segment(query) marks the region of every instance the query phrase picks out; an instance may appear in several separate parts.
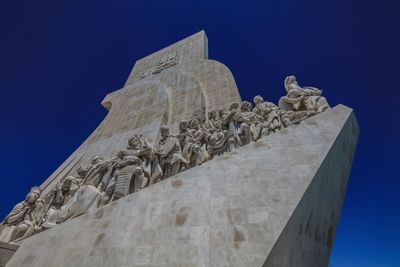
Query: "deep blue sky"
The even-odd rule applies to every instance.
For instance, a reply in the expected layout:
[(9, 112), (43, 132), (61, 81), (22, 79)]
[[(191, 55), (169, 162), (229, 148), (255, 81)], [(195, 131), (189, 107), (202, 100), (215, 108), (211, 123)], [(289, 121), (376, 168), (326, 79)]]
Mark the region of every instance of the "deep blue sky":
[(400, 266), (399, 159), (399, 79), (400, 47), (399, 29), (400, 0), (334, 0), (227, 1), (223, 0), (182, 1), (162, 0), (88, 1), (58, 0), (28, 1), (0, 1), (0, 95), (1, 103), (0, 160), (1, 172), (0, 217), (4, 217), (15, 204), (23, 199), (31, 186), (40, 184), (78, 147), (103, 119), (106, 114), (100, 103), (106, 94), (122, 87), (135, 61), (172, 43), (204, 29), (209, 39), (209, 57), (225, 64), (232, 70), (243, 99), (249, 99), (260, 93), (267, 99), (276, 102), (284, 92), (283, 81), (286, 75), (293, 74), (297, 76), (301, 84), (321, 87), (332, 106), (341, 103), (354, 108), (361, 129), (359, 143), (331, 260), (330, 267), (373, 267)]

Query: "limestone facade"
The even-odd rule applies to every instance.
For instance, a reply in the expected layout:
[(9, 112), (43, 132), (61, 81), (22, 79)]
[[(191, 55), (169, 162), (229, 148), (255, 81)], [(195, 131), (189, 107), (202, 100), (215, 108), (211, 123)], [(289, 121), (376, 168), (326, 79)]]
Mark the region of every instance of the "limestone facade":
[[(277, 104), (266, 102), (261, 95), (254, 96), (253, 103), (241, 100), (234, 79), (228, 68), (221, 63), (208, 59), (207, 40), (203, 31), (137, 61), (124, 87), (106, 96), (102, 103), (109, 112), (105, 119), (80, 147), (39, 187), (34, 187), (24, 200), (15, 207), (0, 225), (0, 241), (23, 245), (7, 266), (164, 266), (281, 266), (327, 266), (358, 135), (358, 127), (351, 109), (340, 105), (332, 109), (319, 88), (300, 86), (295, 76), (288, 76), (282, 85), (286, 91)], [(65, 245), (66, 252), (53, 257), (41, 254), (47, 251), (55, 254)]]

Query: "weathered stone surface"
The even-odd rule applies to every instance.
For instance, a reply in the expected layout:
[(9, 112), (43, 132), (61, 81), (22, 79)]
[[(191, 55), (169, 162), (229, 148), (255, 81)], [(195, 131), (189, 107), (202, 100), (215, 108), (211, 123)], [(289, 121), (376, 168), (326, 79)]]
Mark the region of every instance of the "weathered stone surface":
[[(358, 134), (358, 128), (352, 109), (339, 105), (289, 128), (284, 129), (265, 138), (186, 171), (89, 213), (25, 240), (6, 267), (123, 266), (241, 266), (320, 266), (326, 266), (334, 237), (336, 224), (342, 204)], [(170, 70), (164, 69), (158, 75)]]
[[(254, 106), (248, 101), (229, 103), (229, 109), (225, 108), (226, 101), (237, 99), (237, 90), (233, 83), (221, 89), (214, 85), (221, 85), (232, 78), (226, 67), (214, 63), (198, 64), (206, 60), (206, 38), (203, 31), (136, 62), (127, 85), (136, 86), (139, 94), (129, 98), (116, 94), (116, 98), (103, 103), (110, 111), (112, 124), (106, 118), (100, 126), (113, 137), (130, 119), (144, 115), (139, 124), (127, 125), (129, 129), (140, 130), (161, 121), (161, 125), (155, 125), (150, 134), (139, 135), (129, 138), (127, 148), (114, 153), (111, 148), (112, 157), (98, 154), (92, 158), (89, 165), (82, 164), (89, 151), (87, 146), (82, 149), (83, 155), (72, 161), (48, 183), (44, 184), (13, 209), (0, 226), (0, 241), (20, 244), (25, 239), (44, 230), (51, 228), (125, 196), (143, 189), (153, 184), (211, 160), (216, 157), (288, 127), (295, 125), (306, 119), (324, 111), (330, 107), (326, 99), (318, 88), (299, 85), (295, 76), (288, 76), (284, 83), (287, 94), (280, 99), (279, 107), (271, 102), (265, 102), (260, 94), (254, 97)], [(145, 92), (141, 91), (146, 84), (158, 84), (165, 79), (167, 88), (167, 107), (159, 101), (164, 95), (162, 90)], [(150, 110), (141, 110), (121, 120), (131, 108), (131, 105), (138, 106), (146, 100), (143, 96), (153, 99), (158, 99), (158, 105), (144, 107)], [(213, 66), (218, 66), (221, 73), (204, 74)], [(115, 140), (107, 138), (103, 141), (109, 146), (117, 147)], [(116, 113), (112, 111), (121, 106), (127, 106)], [(157, 113), (159, 107), (166, 108), (161, 114)], [(171, 131), (171, 126), (176, 127), (178, 121), (178, 131)], [(105, 132), (99, 131), (93, 135), (103, 136)], [(175, 73), (181, 76), (176, 85)], [(72, 169), (76, 169), (76, 174), (70, 175)], [(151, 144), (158, 135), (156, 145)], [(89, 138), (85, 143), (93, 143)], [(198, 79), (192, 79), (197, 74)], [(98, 146), (95, 151), (101, 151)]]
[[(357, 123), (353, 113), (351, 114), (331, 149), (317, 171), (313, 179), (286, 225), (263, 266), (267, 267), (300, 266), (298, 267), (319, 266), (328, 266), (331, 251), (341, 210), (343, 203), (351, 167), (359, 131)], [(306, 123), (315, 123), (312, 118), (303, 122)]]
[(4, 267), (6, 264), (10, 259), (18, 248), (18, 246), (2, 242), (0, 242), (0, 267)]
[(118, 151), (125, 148), (127, 140), (136, 134), (146, 136), (152, 144), (157, 143), (159, 136), (159, 130), (162, 125), (168, 126), (172, 131), (176, 131), (180, 120), (188, 119), (194, 114), (200, 114), (212, 109), (227, 108), (231, 102), (240, 102), (241, 100), (234, 78), (229, 69), (224, 65), (216, 61), (208, 59), (208, 40), (203, 30), (202, 31), (137, 61), (124, 87), (107, 95), (102, 104), (109, 112), (103, 121), (79, 148), (41, 185), (45, 196), (57, 182), (64, 177), (74, 174), (80, 165), (88, 165), (94, 156), (99, 155), (108, 158)]

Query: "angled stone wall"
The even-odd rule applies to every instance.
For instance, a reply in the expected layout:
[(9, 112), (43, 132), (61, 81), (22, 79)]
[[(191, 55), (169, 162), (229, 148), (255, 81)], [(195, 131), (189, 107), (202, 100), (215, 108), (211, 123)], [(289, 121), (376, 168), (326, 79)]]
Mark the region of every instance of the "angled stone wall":
[[(263, 266), (268, 267), (284, 267), (291, 266), (295, 267), (324, 266), (328, 266), (334, 239), (344, 199), (353, 159), (359, 130), (354, 114), (352, 113), (346, 122), (332, 147), (317, 171), (313, 179), (286, 225)], [(311, 118), (304, 123), (313, 124), (317, 123)]]
[(44, 195), (60, 180), (69, 175), (75, 175), (79, 165), (87, 165), (97, 154), (107, 158), (126, 147), (128, 139), (136, 134), (146, 136), (152, 144), (157, 144), (160, 126), (165, 125), (176, 131), (180, 120), (187, 119), (194, 114), (206, 114), (209, 110), (217, 108), (227, 108), (231, 102), (240, 102), (241, 100), (233, 75), (225, 65), (216, 61), (208, 59), (208, 40), (203, 30), (144, 58), (137, 61), (124, 87), (107, 95), (101, 103), (109, 112), (102, 122), (87, 139), (41, 186)]
[(14, 254), (15, 252), (18, 248), (18, 246), (2, 242), (0, 242), (0, 267), (4, 267), (6, 264)]
[[(102, 267), (119, 266), (264, 266), (326, 266), (335, 232), (335, 225), (340, 212), (358, 133), (358, 127), (351, 109), (340, 105), (293, 126), (191, 169), (89, 213), (26, 239), (6, 267), (40, 267), (91, 266)], [(318, 255), (310, 254), (320, 251)]]

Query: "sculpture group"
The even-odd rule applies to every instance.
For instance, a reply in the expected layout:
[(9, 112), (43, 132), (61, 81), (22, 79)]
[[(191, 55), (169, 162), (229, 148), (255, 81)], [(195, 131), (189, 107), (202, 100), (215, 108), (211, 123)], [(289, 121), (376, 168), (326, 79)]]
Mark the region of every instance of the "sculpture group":
[(168, 127), (161, 127), (160, 131), (161, 137), (157, 144), (153, 146), (145, 137), (136, 135), (129, 139), (127, 147), (108, 159), (98, 156), (93, 158), (90, 165), (78, 167), (76, 175), (67, 177), (56, 184), (49, 194), (43, 195), (40, 188), (34, 186), (24, 201), (16, 205), (0, 226), (0, 241), (7, 242), (17, 242), (34, 234), (52, 227), (132, 193), (136, 192), (186, 170), (200, 165), (222, 154), (233, 150), (298, 123), (329, 108), (329, 104), (322, 95), (322, 91), (313, 87), (299, 87), (295, 76), (290, 76), (285, 79), (285, 87), (287, 94), (279, 100), (278, 106), (271, 102), (266, 102), (260, 95), (253, 98), (254, 105), (246, 100), (241, 103), (232, 103), (228, 109), (211, 110), (205, 115), (193, 115), (191, 119), (179, 122), (179, 132), (173, 135)]

